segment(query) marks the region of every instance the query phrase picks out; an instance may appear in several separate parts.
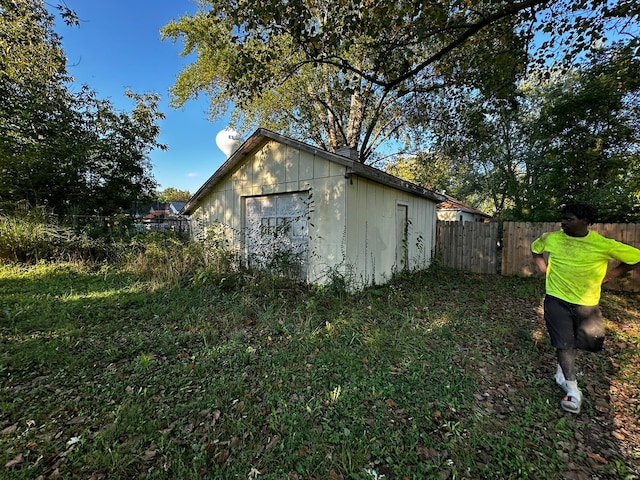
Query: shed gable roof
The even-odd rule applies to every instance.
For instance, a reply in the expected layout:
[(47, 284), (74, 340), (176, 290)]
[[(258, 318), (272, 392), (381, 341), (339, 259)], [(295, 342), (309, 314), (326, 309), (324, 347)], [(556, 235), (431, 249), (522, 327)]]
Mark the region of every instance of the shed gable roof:
[(322, 149), (276, 133), (269, 130), (260, 128), (255, 131), (200, 188), (191, 198), (182, 209), (181, 213), (188, 215), (193, 213), (199, 203), (214, 187), (217, 183), (255, 152), (261, 148), (268, 142), (272, 140), (318, 156), (332, 162), (345, 166), (345, 177), (358, 176), (407, 192), (423, 197), (438, 203), (445, 201), (445, 197), (433, 191), (401, 179), (375, 168), (361, 163), (344, 156), (332, 153)]

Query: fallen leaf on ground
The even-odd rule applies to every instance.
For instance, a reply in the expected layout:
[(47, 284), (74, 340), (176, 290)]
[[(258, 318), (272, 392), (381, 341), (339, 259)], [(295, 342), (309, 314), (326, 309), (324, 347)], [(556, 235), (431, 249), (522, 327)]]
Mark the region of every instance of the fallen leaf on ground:
[(564, 473), (564, 477), (562, 477), (566, 480), (587, 480), (591, 477), (586, 473), (581, 471), (576, 470), (572, 470)]
[(221, 465), (225, 463), (228, 458), (230, 454), (229, 450), (224, 450), (222, 451), (217, 453), (214, 457), (215, 462), (219, 465)]
[(71, 446), (76, 444), (80, 442), (81, 441), (81, 437), (71, 437), (67, 442), (67, 446)]
[(435, 448), (418, 445), (415, 449), (419, 459), (421, 462), (425, 462), (429, 460), (438, 456), (438, 452)]
[(604, 465), (608, 464), (608, 461), (598, 453), (588, 453), (588, 456), (593, 460)]
[(626, 438), (625, 435), (617, 431), (615, 431), (611, 433), (615, 438), (622, 441), (623, 440)]
[(272, 450), (277, 444), (279, 441), (279, 436), (277, 435), (273, 437), (266, 446), (265, 449), (268, 451)]
[(16, 457), (5, 464), (5, 468), (10, 469), (18, 466), (24, 463), (24, 457), (22, 454), (18, 454)]
[(601, 399), (597, 399), (595, 403), (595, 409), (600, 413), (608, 413), (610, 409), (609, 405), (606, 401), (606, 400)]
[(157, 450), (153, 449), (147, 449), (144, 453), (143, 458), (145, 461), (149, 461), (153, 459), (156, 455), (157, 454)]
[(3, 435), (7, 435), (15, 433), (17, 429), (18, 425), (17, 423), (3, 429), (0, 433)]

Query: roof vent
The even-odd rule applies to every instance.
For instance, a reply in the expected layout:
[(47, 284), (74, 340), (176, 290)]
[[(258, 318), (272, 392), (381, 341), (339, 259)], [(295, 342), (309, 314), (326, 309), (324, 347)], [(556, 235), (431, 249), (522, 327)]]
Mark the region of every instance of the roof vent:
[(336, 154), (349, 158), (354, 161), (359, 161), (359, 153), (357, 149), (348, 146), (344, 146), (339, 148), (336, 152)]

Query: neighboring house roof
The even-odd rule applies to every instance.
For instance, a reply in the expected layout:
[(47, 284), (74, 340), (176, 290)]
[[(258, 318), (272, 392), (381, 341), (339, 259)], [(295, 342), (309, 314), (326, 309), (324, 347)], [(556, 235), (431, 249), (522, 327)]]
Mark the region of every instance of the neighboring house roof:
[(163, 203), (157, 202), (149, 206), (149, 212), (160, 211), (164, 211), (169, 209), (169, 204), (167, 203)]
[(173, 201), (175, 202), (170, 202), (169, 207), (169, 209), (173, 212), (171, 213), (177, 214), (183, 209), (186, 204), (186, 202), (181, 202)]
[(491, 216), (452, 197), (442, 192), (442, 194), (445, 198), (444, 202), (438, 204), (437, 209), (440, 211), (459, 211), (487, 218), (491, 218)]
[(169, 213), (167, 210), (154, 210), (143, 217), (144, 220), (151, 220), (153, 219), (162, 218)]
[(314, 154), (345, 167), (345, 177), (358, 176), (420, 196), (439, 202), (445, 201), (445, 197), (433, 191), (406, 181), (370, 166), (361, 163), (348, 157), (327, 151), (265, 129), (257, 129), (202, 186), (183, 207), (181, 213), (188, 215), (193, 213), (201, 199), (205, 197), (221, 179), (254, 152), (271, 140)]

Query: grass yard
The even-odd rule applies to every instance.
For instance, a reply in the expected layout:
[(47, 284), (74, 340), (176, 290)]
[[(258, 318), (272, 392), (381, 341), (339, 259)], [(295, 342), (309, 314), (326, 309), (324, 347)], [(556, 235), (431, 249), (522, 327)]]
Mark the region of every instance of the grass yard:
[(337, 288), (313, 289), (247, 275), (216, 277), (198, 276), (196, 281), (162, 287), (112, 268), (41, 264), (34, 267), (0, 266), (0, 476), (4, 479), (191, 479), (208, 478), (231, 479), (632, 479), (640, 477), (640, 302), (638, 295), (605, 294), (602, 304), (609, 334), (605, 353), (580, 357), (581, 384), (586, 396), (580, 416), (565, 413), (558, 407), (562, 392), (552, 379), (556, 361), (541, 320), (542, 280), (465, 274), (436, 267), (351, 296)]

